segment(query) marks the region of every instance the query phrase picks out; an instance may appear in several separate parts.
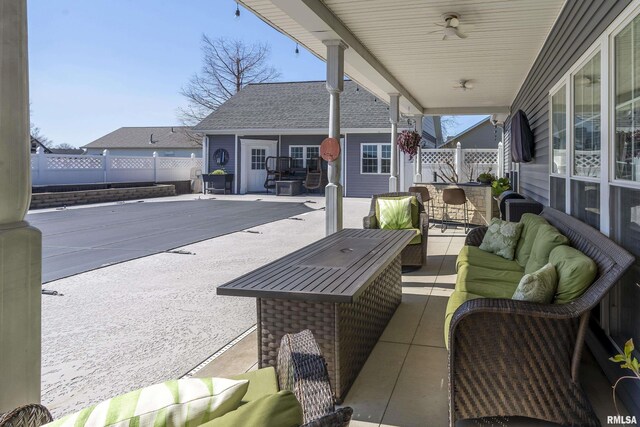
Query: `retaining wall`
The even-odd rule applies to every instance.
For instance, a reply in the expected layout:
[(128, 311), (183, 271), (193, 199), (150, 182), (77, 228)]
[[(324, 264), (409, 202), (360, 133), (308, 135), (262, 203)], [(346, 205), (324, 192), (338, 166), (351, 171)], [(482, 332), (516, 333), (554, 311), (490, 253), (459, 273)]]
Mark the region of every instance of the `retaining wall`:
[(111, 202), (138, 199), (172, 196), (176, 195), (175, 185), (159, 185), (143, 187), (121, 188), (97, 189), (77, 191), (33, 193), (31, 201), (30, 209), (35, 209), (56, 207)]

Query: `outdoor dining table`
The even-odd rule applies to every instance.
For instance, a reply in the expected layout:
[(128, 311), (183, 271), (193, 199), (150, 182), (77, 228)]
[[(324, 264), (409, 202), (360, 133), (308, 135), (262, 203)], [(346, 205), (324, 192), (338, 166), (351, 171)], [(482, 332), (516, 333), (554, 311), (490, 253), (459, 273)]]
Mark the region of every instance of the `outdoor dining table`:
[(326, 360), (329, 374), (338, 402), (342, 401), (399, 304), (402, 298), (400, 253), (416, 234), (413, 230), (344, 229), (227, 283), (217, 288), (217, 295), (256, 297), (257, 303), (258, 358), (260, 367), (276, 366), (278, 346), (284, 334), (310, 329), (314, 335)]

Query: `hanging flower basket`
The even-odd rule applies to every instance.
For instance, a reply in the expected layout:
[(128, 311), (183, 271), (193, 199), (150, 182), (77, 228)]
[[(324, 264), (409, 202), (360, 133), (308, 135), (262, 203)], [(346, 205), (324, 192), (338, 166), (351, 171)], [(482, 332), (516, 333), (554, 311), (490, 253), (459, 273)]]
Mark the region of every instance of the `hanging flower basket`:
[(398, 148), (404, 153), (409, 155), (411, 161), (416, 155), (421, 141), (421, 135), (415, 131), (404, 130), (400, 134), (397, 139)]

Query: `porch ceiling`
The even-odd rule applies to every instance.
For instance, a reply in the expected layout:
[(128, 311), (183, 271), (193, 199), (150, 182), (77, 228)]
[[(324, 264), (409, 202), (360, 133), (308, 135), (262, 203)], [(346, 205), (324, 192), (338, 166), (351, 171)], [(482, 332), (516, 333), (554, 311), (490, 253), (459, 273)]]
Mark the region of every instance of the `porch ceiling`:
[[(345, 74), (387, 102), (389, 92), (402, 94), (401, 110), (407, 114), (422, 111), (426, 114), (469, 114), (506, 112), (510, 106), (562, 8), (564, 0), (360, 0), (241, 0), (244, 5), (270, 24), (299, 42), (320, 58), (325, 59), (326, 51), (323, 40), (340, 38), (351, 47), (345, 52)], [(442, 40), (442, 31), (433, 23), (443, 23), (442, 13), (455, 12), (461, 15), (459, 28), (469, 38)], [(473, 89), (465, 91), (457, 90), (452, 87), (460, 79), (472, 80)]]

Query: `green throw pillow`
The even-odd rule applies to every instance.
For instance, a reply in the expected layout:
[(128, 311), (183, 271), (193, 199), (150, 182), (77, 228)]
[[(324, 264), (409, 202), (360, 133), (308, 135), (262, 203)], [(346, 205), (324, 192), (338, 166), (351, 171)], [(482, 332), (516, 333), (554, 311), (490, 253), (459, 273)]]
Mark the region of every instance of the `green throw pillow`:
[(412, 228), (411, 205), (412, 197), (405, 197), (398, 199), (387, 199), (381, 198), (377, 200), (380, 215), (379, 220), (380, 221), (379, 228), (382, 229), (407, 229)]
[(49, 427), (104, 427), (113, 425), (143, 427), (153, 427), (196, 426), (237, 409), (248, 388), (248, 380), (233, 380), (218, 378), (190, 378), (164, 382), (109, 399), (98, 404), (45, 425)]
[(552, 302), (554, 298), (558, 284), (558, 275), (554, 266), (550, 262), (540, 269), (532, 273), (524, 275), (514, 293), (512, 299), (517, 300), (548, 304)]
[(493, 218), (484, 237), (479, 249), (495, 254), (509, 260), (513, 260), (515, 249), (519, 240), (523, 225), (520, 223), (504, 221), (498, 218)]
[(235, 427), (239, 426), (256, 427), (297, 427), (303, 424), (303, 415), (302, 408), (295, 396), (291, 391), (285, 390), (271, 395), (265, 396), (245, 404), (237, 409), (204, 424), (200, 427)]
[(528, 262), (536, 236), (538, 229), (538, 225), (547, 224), (549, 223), (541, 216), (529, 213), (524, 213), (519, 222), (523, 224), (523, 229), (515, 253), (515, 259), (520, 266), (524, 268)]
[(597, 274), (598, 269), (594, 261), (575, 248), (563, 245), (557, 247), (551, 251), (549, 258), (549, 262), (555, 265), (559, 277), (558, 286), (555, 297), (554, 303), (561, 304), (570, 302), (581, 296), (594, 280)]
[(568, 238), (561, 234), (558, 229), (549, 224), (542, 224), (538, 226), (536, 235), (529, 258), (525, 267), (525, 274), (529, 274), (538, 270), (544, 266), (549, 262), (549, 256), (552, 250), (558, 246), (570, 244)]

